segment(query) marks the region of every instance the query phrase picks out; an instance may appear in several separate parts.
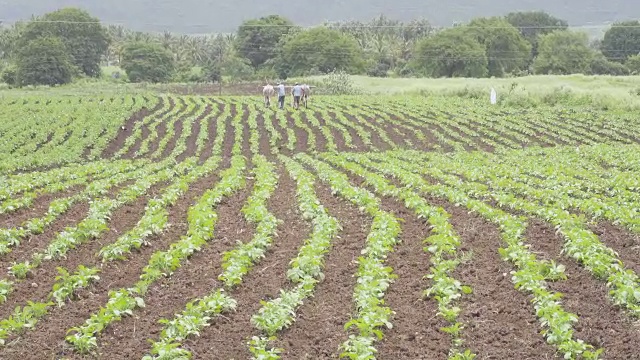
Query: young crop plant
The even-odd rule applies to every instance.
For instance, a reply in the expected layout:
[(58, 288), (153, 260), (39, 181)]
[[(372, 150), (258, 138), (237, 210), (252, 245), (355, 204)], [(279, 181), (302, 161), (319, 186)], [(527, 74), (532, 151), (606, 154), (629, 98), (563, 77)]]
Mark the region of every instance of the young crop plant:
[(253, 171), (256, 181), (254, 190), (242, 210), (248, 222), (256, 224), (256, 231), (254, 237), (249, 243), (243, 244), (224, 254), (222, 265), (224, 272), (219, 276), (219, 280), (223, 281), (226, 287), (231, 288), (241, 283), (243, 278), (260, 259), (264, 257), (266, 252), (271, 245), (276, 232), (277, 227), (281, 222), (267, 209), (267, 200), (271, 197), (277, 186), (278, 176), (274, 164), (270, 162), (262, 155), (254, 155), (253, 162), (255, 167)]
[(465, 326), (457, 320), (461, 310), (455, 303), (465, 294), (470, 294), (473, 290), (452, 276), (461, 261), (458, 250), (461, 244), (459, 238), (448, 219), (450, 215), (442, 208), (433, 206), (409, 188), (399, 188), (393, 185), (382, 176), (372, 172), (357, 164), (358, 156), (348, 154), (336, 155), (325, 155), (320, 156), (325, 160), (334, 165), (363, 178), (366, 184), (374, 188), (377, 193), (383, 196), (392, 196), (402, 201), (406, 207), (414, 211), (418, 218), (424, 219), (429, 223), (432, 233), (424, 242), (428, 245), (424, 249), (432, 254), (430, 261), (432, 266), (427, 277), (433, 281), (433, 285), (423, 293), (427, 296), (434, 299), (438, 302), (438, 314), (448, 321), (451, 325), (442, 330), (451, 334), (453, 346), (450, 353), (450, 359), (456, 359), (463, 354), (475, 356), (470, 350), (462, 350), (463, 341), (460, 335), (460, 330)]
[(133, 202), (143, 195), (155, 184), (169, 179), (177, 175), (185, 169), (180, 164), (172, 169), (166, 169), (154, 174), (149, 174), (123, 190), (113, 199), (108, 196), (94, 201), (90, 207), (88, 216), (75, 227), (65, 229), (52, 240), (44, 251), (33, 254), (30, 260), (19, 263), (13, 263), (8, 272), (21, 280), (25, 278), (29, 272), (39, 268), (43, 262), (55, 260), (62, 258), (70, 251), (85, 243), (97, 238), (108, 229), (107, 224), (109, 218), (114, 210), (128, 203)]
[(6, 340), (12, 335), (18, 335), (35, 328), (38, 322), (48, 314), (50, 308), (54, 306), (63, 307), (68, 300), (73, 300), (73, 294), (79, 289), (88, 287), (92, 283), (99, 280), (98, 274), (100, 270), (96, 268), (90, 268), (80, 265), (75, 273), (71, 274), (65, 269), (60, 267), (58, 269), (60, 276), (56, 277), (56, 281), (53, 286), (53, 290), (49, 294), (46, 302), (36, 302), (28, 301), (26, 305), (22, 307), (18, 306), (9, 317), (0, 321), (0, 345), (5, 345)]
[(151, 355), (144, 356), (141, 360), (184, 359), (189, 359), (193, 356), (189, 350), (181, 348), (181, 343), (190, 336), (197, 336), (204, 327), (208, 326), (213, 316), (226, 312), (235, 310), (237, 302), (225, 294), (223, 290), (218, 290), (201, 299), (189, 302), (183, 312), (171, 320), (163, 319), (159, 322), (165, 326), (160, 335), (160, 340), (152, 342)]
[(442, 161), (435, 158), (431, 160), (434, 166), (427, 169), (420, 169), (421, 174), (425, 172), (449, 185), (458, 187), (478, 197), (491, 199), (498, 202), (499, 206), (506, 206), (546, 220), (553, 224), (565, 239), (563, 252), (572, 257), (586, 268), (595, 278), (605, 281), (610, 289), (609, 294), (614, 304), (623, 307), (634, 317), (640, 317), (640, 283), (636, 273), (627, 269), (614, 251), (603, 244), (593, 232), (589, 230), (584, 220), (557, 205), (542, 205), (537, 202), (517, 197), (511, 193), (495, 190), (484, 184), (472, 180), (481, 178), (481, 169), (475, 169), (467, 172), (465, 177), (473, 181), (464, 181), (457, 177), (443, 172), (457, 167), (453, 160)]
[(396, 178), (405, 185), (433, 196), (444, 198), (453, 203), (463, 205), (486, 219), (499, 225), (501, 230), (501, 236), (507, 247), (499, 251), (505, 261), (511, 262), (516, 268), (512, 273), (512, 281), (517, 289), (533, 295), (533, 302), (536, 314), (543, 328), (542, 334), (549, 343), (555, 346), (563, 355), (565, 359), (597, 359), (604, 349), (595, 349), (594, 346), (574, 337), (574, 325), (578, 320), (577, 316), (564, 310), (560, 301), (561, 294), (550, 292), (547, 287), (547, 281), (553, 281), (557, 276), (550, 278), (545, 277), (550, 264), (537, 260), (535, 255), (529, 251), (528, 246), (524, 243), (523, 236), (526, 230), (526, 224), (524, 220), (471, 198), (457, 187), (451, 187), (444, 185), (434, 185), (427, 182), (414, 172), (427, 172), (416, 158), (410, 159), (399, 156), (407, 153), (402, 152), (397, 154), (373, 155), (368, 156), (380, 162), (374, 162), (365, 156), (359, 157), (359, 161), (362, 165)]
[(262, 307), (252, 316), (251, 321), (253, 325), (269, 337), (255, 337), (247, 343), (256, 360), (265, 357), (271, 359), (278, 359), (281, 349), (269, 346), (279, 331), (292, 325), (295, 320), (296, 311), (306, 298), (312, 295), (319, 280), (323, 279), (324, 255), (330, 251), (332, 241), (341, 229), (338, 220), (330, 216), (315, 195), (314, 184), (315, 177), (293, 160), (281, 154), (280, 159), (284, 164), (292, 178), (296, 181), (296, 193), (300, 210), (305, 220), (312, 223), (312, 233), (300, 249), (297, 257), (291, 260), (287, 276), (295, 286), (288, 290), (281, 289), (279, 298), (268, 301), (261, 301)]
[(349, 335), (349, 339), (341, 345), (343, 351), (340, 356), (355, 359), (373, 358), (377, 350), (374, 345), (374, 341), (383, 339), (383, 327), (391, 328), (390, 316), (394, 313), (384, 302), (384, 296), (391, 283), (396, 276), (391, 268), (385, 265), (385, 260), (387, 256), (399, 242), (399, 236), (401, 229), (398, 219), (392, 214), (381, 209), (380, 200), (368, 191), (362, 188), (352, 186), (348, 178), (345, 174), (335, 170), (327, 164), (314, 159), (305, 154), (299, 154), (295, 157), (315, 169), (321, 179), (329, 184), (333, 192), (349, 201), (373, 218), (371, 229), (366, 241), (366, 246), (358, 260), (357, 283), (353, 296), (356, 309), (356, 316), (345, 325), (345, 329), (356, 328), (357, 333)]
[(148, 291), (149, 287), (162, 278), (170, 276), (182, 265), (185, 260), (195, 253), (200, 251), (213, 237), (214, 232), (218, 217), (214, 209), (227, 197), (245, 187), (246, 183), (245, 176), (246, 162), (243, 156), (234, 156), (231, 160), (231, 167), (221, 173), (221, 180), (211, 189), (207, 191), (200, 198), (196, 204), (189, 208), (187, 218), (189, 227), (186, 235), (181, 237), (179, 241), (170, 245), (169, 249), (154, 253), (140, 275), (139, 280), (133, 287), (120, 289), (111, 291), (106, 305), (87, 319), (84, 324), (69, 330), (66, 339), (78, 352), (88, 353), (97, 347), (97, 337), (108, 325), (121, 320), (122, 316), (131, 316), (136, 309), (145, 306), (144, 297)]

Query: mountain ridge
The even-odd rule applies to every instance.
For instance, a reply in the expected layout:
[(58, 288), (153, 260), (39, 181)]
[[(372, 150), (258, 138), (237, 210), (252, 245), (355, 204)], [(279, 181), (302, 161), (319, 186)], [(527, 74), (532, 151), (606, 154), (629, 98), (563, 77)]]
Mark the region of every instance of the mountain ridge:
[(134, 30), (151, 31), (167, 31), (188, 34), (219, 32), (233, 32), (245, 20), (271, 14), (279, 14), (302, 26), (313, 26), (325, 21), (368, 20), (383, 13), (390, 18), (407, 21), (417, 18), (425, 18), (437, 26), (449, 26), (456, 22), (466, 22), (475, 17), (501, 15), (514, 11), (544, 10), (555, 16), (568, 21), (571, 26), (597, 26), (617, 21), (640, 18), (640, 1), (610, 0), (604, 10), (601, 0), (520, 0), (517, 4), (508, 0), (450, 0), (446, 2), (435, 0), (394, 0), (391, 7), (388, 0), (336, 0), (287, 2), (271, 0), (244, 0), (241, 4), (233, 2), (186, 0), (51, 0), (0, 0), (0, 20), (8, 23), (28, 19), (33, 15), (39, 15), (66, 6), (75, 6), (83, 8), (107, 24), (120, 24)]

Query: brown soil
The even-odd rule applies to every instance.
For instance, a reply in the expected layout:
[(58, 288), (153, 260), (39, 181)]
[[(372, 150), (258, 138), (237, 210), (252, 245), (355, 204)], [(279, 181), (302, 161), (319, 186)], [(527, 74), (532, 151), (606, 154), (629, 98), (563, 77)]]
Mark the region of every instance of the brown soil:
[(598, 235), (602, 243), (617, 252), (619, 258), (624, 264), (627, 269), (633, 270), (636, 274), (640, 274), (640, 235), (635, 234), (620, 226), (612, 224), (608, 222), (602, 222), (590, 228), (596, 235)]
[[(101, 265), (100, 281), (87, 290), (80, 292), (78, 300), (69, 302), (62, 308), (53, 308), (48, 316), (38, 324), (35, 330), (26, 333), (4, 349), (0, 349), (0, 357), (13, 358), (37, 359), (50, 358), (56, 356), (75, 356), (69, 344), (64, 341), (66, 331), (71, 327), (80, 325), (93, 313), (106, 303), (109, 291), (130, 286), (136, 282), (142, 270), (147, 264), (150, 257), (154, 252), (164, 250), (172, 243), (179, 240), (180, 236), (186, 233), (187, 228), (186, 217), (188, 208), (213, 184), (218, 180), (216, 174), (201, 179), (193, 184), (183, 198), (179, 200), (175, 206), (169, 209), (169, 219), (170, 227), (160, 236), (149, 238), (150, 245), (132, 253), (128, 260), (111, 262)], [(93, 263), (100, 263), (101, 259), (95, 257), (95, 253), (103, 246), (113, 241), (126, 230), (122, 229), (117, 233), (111, 231), (106, 234), (104, 239), (101, 243), (95, 242), (77, 251), (71, 253), (72, 258), (67, 259), (64, 264), (65, 268), (81, 262), (86, 265)], [(139, 217), (130, 215), (124, 210), (114, 215), (112, 223), (127, 221), (125, 225), (133, 226)], [(135, 204), (136, 214), (141, 214), (146, 202), (140, 201)], [(27, 348), (23, 344), (30, 344)], [(54, 275), (49, 274), (49, 278)]]
[[(217, 133), (217, 116), (215, 117), (209, 117), (208, 122), (208, 138), (200, 156), (200, 163), (204, 163), (210, 156), (211, 158), (214, 143)], [(214, 106), (218, 106), (220, 111), (222, 111), (222, 105), (218, 105), (214, 104)], [(205, 116), (209, 116), (212, 114), (205, 114)]]
[(294, 129), (296, 138), (296, 145), (295, 153), (305, 152), (307, 151), (311, 151), (314, 149), (310, 149), (309, 142), (309, 135), (306, 130), (296, 126), (294, 120), (288, 115), (286, 115), (288, 126), (293, 129)]
[(387, 359), (446, 359), (451, 343), (450, 337), (438, 329), (448, 325), (442, 318), (437, 315), (437, 305), (435, 301), (423, 298), (423, 291), (429, 287), (429, 282), (423, 277), (429, 273), (430, 263), (430, 256), (423, 251), (423, 240), (429, 235), (428, 224), (421, 221), (409, 210), (398, 203), (390, 201), (383, 201), (385, 210), (391, 211), (398, 217), (402, 219), (402, 232), (400, 238), (402, 243), (397, 246), (396, 252), (390, 254), (386, 264), (394, 269), (394, 272), (398, 277), (388, 290), (385, 299), (388, 306), (396, 313), (392, 320), (393, 328), (385, 331), (385, 337), (383, 341), (378, 347), (380, 358)]
[(128, 119), (124, 125), (124, 129), (120, 128), (116, 137), (106, 148), (103, 153), (102, 156), (106, 158), (110, 157), (123, 147), (126, 139), (131, 135), (135, 125), (135, 123), (141, 121), (148, 116), (155, 113), (161, 109), (164, 103), (162, 98), (159, 98), (158, 102), (154, 108), (150, 110), (146, 108), (141, 109), (141, 110), (134, 114)]
[(271, 154), (271, 149), (269, 133), (266, 129), (264, 116), (261, 115), (257, 117), (257, 123), (259, 135), (259, 153), (270, 159), (274, 158), (273, 154)]
[(83, 201), (75, 204), (63, 215), (56, 220), (48, 227), (44, 233), (38, 235), (34, 235), (22, 240), (19, 246), (13, 248), (13, 251), (6, 255), (4, 255), (0, 261), (0, 269), (7, 269), (14, 262), (20, 262), (30, 260), (32, 254), (45, 248), (50, 241), (55, 238), (56, 235), (65, 230), (65, 228), (74, 226), (87, 216), (89, 206), (87, 202)]
[[(235, 312), (216, 319), (211, 326), (203, 330), (200, 337), (191, 339), (185, 342), (185, 346), (191, 350), (196, 358), (207, 359), (242, 359), (251, 357), (246, 342), (253, 335), (259, 334), (250, 321), (251, 316), (256, 313), (261, 306), (260, 301), (272, 299), (278, 296), (280, 289), (289, 287), (286, 275), (290, 259), (295, 257), (303, 241), (309, 235), (309, 228), (297, 212), (297, 204), (295, 199), (294, 184), (292, 180), (281, 171), (278, 188), (268, 202), (268, 207), (273, 214), (283, 222), (278, 228), (276, 237), (266, 256), (245, 278), (242, 284), (232, 291), (230, 295), (237, 300), (237, 308)], [(233, 237), (238, 228), (230, 227), (232, 233), (228, 235)]]
[[(184, 132), (185, 121), (190, 119), (190, 117), (193, 113), (195, 111), (200, 107), (196, 106), (193, 111), (183, 117), (174, 123), (173, 130), (173, 135), (169, 135), (171, 137), (162, 153), (161, 152), (160, 158), (165, 158), (169, 156), (172, 152), (176, 146), (178, 140), (182, 135), (183, 130)], [(160, 141), (163, 139), (157, 139)]]
[(251, 133), (250, 128), (248, 122), (248, 105), (243, 105), (240, 111), (242, 111), (243, 115), (242, 120), (242, 129), (243, 133), (242, 138), (242, 153), (247, 159), (251, 159), (252, 155), (251, 153), (250, 140)]
[(187, 302), (206, 295), (223, 285), (216, 279), (222, 271), (221, 262), (223, 252), (230, 250), (240, 241), (245, 242), (251, 239), (254, 227), (245, 221), (240, 211), (251, 191), (253, 184), (249, 182), (244, 190), (231, 196), (215, 209), (219, 216), (215, 231), (215, 238), (199, 252), (195, 254), (186, 262), (169, 278), (164, 279), (150, 288), (146, 296), (145, 308), (139, 310), (134, 317), (129, 317), (109, 327), (107, 331), (99, 338), (100, 352), (112, 358), (125, 359), (140, 359), (150, 349), (147, 340), (151, 339), (156, 340), (164, 327), (157, 321), (161, 319), (173, 319), (174, 315), (183, 311)]
[(151, 136), (151, 130), (148, 124), (144, 124), (142, 127), (141, 132), (141, 136), (139, 140), (134, 145), (128, 153), (123, 156), (126, 159), (132, 159), (138, 156), (135, 154), (138, 153), (141, 148), (142, 143)]
[(579, 319), (575, 326), (575, 338), (580, 339), (597, 347), (602, 347), (606, 350), (602, 356), (606, 359), (640, 359), (637, 349), (637, 345), (640, 341), (640, 333), (630, 318), (625, 314), (624, 310), (614, 307), (608, 297), (608, 290), (605, 283), (597, 280), (583, 268), (571, 259), (561, 255), (563, 240), (561, 235), (557, 234), (553, 226), (540, 220), (531, 219), (527, 235), (528, 242), (532, 245), (532, 251), (539, 251), (541, 258), (552, 260), (566, 266), (566, 273), (568, 280), (550, 283), (550, 289), (564, 294), (562, 304), (566, 310), (577, 315)]
[(12, 228), (22, 226), (23, 223), (33, 218), (39, 218), (45, 216), (52, 201), (56, 199), (71, 197), (83, 190), (83, 186), (77, 185), (60, 192), (50, 193), (45, 193), (40, 195), (33, 200), (32, 205), (26, 208), (23, 208), (11, 213), (0, 214), (0, 228)]
[(195, 120), (192, 124), (191, 134), (186, 141), (186, 145), (187, 147), (185, 151), (179, 155), (176, 159), (179, 162), (181, 162), (188, 157), (196, 155), (197, 145), (196, 141), (198, 137), (201, 130), (201, 122), (211, 111), (211, 105), (207, 104), (204, 111)]
[(461, 238), (462, 243), (461, 252), (471, 256), (470, 262), (460, 266), (454, 277), (473, 288), (473, 294), (464, 297), (460, 305), (463, 310), (459, 319), (465, 326), (462, 335), (466, 347), (477, 353), (481, 359), (547, 359), (554, 358), (555, 349), (548, 345), (538, 332), (539, 324), (529, 297), (524, 293), (516, 290), (510, 278), (511, 265), (500, 258), (498, 249), (504, 245), (497, 227), (474, 214), (469, 214), (467, 210), (461, 207), (456, 207), (439, 202), (452, 216), (450, 221)]
[(312, 151), (322, 152), (327, 151), (327, 140), (323, 133), (320, 130), (320, 129), (310, 123), (307, 117), (306, 110), (300, 110), (300, 117), (303, 122), (309, 127), (315, 136), (316, 140), (316, 147), (313, 149), (308, 149), (308, 151)]
[(304, 115), (308, 117), (306, 118), (312, 117), (316, 118), (319, 123), (321, 127), (327, 127), (331, 132), (333, 139), (338, 151), (348, 151), (350, 150), (346, 145), (345, 139), (339, 130), (332, 126), (327, 125), (327, 122), (318, 114), (314, 112), (313, 113), (309, 112)]
[(324, 281), (318, 284), (312, 298), (299, 308), (295, 325), (280, 334), (278, 345), (286, 350), (282, 359), (320, 359), (337, 358), (340, 344), (346, 339), (347, 334), (343, 328), (345, 323), (350, 320), (354, 310), (352, 296), (356, 280), (354, 276), (357, 270), (357, 259), (365, 245), (365, 241), (371, 225), (371, 220), (356, 208), (332, 195), (330, 189), (318, 180), (315, 187), (317, 196), (330, 215), (338, 219), (342, 228), (334, 242), (331, 251), (325, 255)]

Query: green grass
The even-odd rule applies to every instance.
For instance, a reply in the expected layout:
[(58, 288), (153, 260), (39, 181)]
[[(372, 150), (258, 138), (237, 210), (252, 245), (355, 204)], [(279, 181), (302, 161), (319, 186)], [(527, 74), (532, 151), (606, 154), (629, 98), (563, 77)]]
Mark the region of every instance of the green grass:
[[(364, 76), (351, 76), (355, 86), (367, 93), (380, 94), (412, 95), (416, 94), (432, 96), (458, 96), (489, 100), (490, 89), (494, 87), (498, 94), (498, 100), (501, 104), (515, 106), (533, 106), (541, 104), (550, 105), (563, 105), (594, 106), (605, 109), (611, 108), (640, 109), (640, 76), (591, 76), (579, 75), (557, 76), (543, 76), (538, 75), (514, 78), (487, 78), (481, 79), (459, 78), (448, 79), (410, 78), (375, 78)], [(304, 80), (320, 84), (323, 77), (311, 77)]]
[[(495, 88), (498, 94), (498, 100), (501, 106), (532, 106), (545, 105), (568, 106), (586, 106), (604, 109), (640, 110), (640, 76), (598, 76), (571, 75), (567, 76), (530, 76), (514, 78), (499, 78), (471, 79), (467, 78), (441, 79), (415, 78), (375, 78), (364, 76), (351, 76), (354, 86), (368, 94), (380, 95), (429, 96), (455, 96), (489, 101), (490, 88)], [(52, 92), (63, 95), (140, 93), (172, 91), (165, 85), (142, 85), (120, 83), (110, 78), (111, 73), (120, 69), (114, 67), (103, 68), (103, 79), (84, 79), (72, 84), (56, 88), (44, 87), (29, 87), (21, 89), (9, 89), (4, 85), (0, 85), (0, 97), (43, 94), (43, 96)], [(303, 81), (322, 86), (322, 76), (305, 78), (289, 79), (288, 82)], [(257, 90), (255, 96), (261, 96)]]

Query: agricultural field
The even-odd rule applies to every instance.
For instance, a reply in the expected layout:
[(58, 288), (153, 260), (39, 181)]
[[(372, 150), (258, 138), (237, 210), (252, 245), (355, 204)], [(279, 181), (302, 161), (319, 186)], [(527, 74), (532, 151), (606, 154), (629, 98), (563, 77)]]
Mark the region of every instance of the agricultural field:
[(640, 279), (640, 122), (636, 113), (553, 107), (507, 108), (461, 98), (376, 96), (312, 97), (306, 110), (265, 108), (259, 96), (118, 95), (51, 95), (0, 98), (0, 359), (424, 359), (640, 359)]

